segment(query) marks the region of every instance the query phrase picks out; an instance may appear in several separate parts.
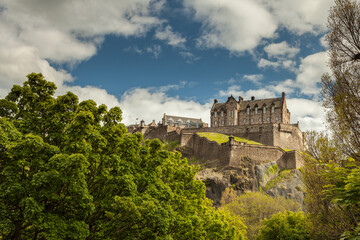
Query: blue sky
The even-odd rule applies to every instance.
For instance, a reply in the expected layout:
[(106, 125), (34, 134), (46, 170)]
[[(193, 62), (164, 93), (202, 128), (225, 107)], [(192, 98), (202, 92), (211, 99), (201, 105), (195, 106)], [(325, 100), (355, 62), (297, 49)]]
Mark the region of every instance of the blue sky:
[(29, 72), (42, 72), (48, 80), (56, 82), (58, 89), (57, 94), (63, 94), (67, 91), (73, 91), (82, 100), (93, 99), (97, 102), (122, 108), (125, 125), (134, 123), (139, 119), (159, 121), (164, 113), (189, 117), (200, 117), (208, 123), (210, 110), (214, 97), (224, 102), (229, 95), (260, 98), (279, 97), (283, 91), (287, 93), (287, 101), (293, 123), (299, 121), (302, 130), (322, 130), (324, 126), (324, 112), (321, 106), (320, 87), (321, 75), (328, 70), (325, 36), (328, 10), (333, 2), (328, 0), (280, 0), (276, 1), (264, 0), (113, 0), (102, 1), (88, 0), (50, 1), (46, 0), (0, 0), (0, 96), (4, 98), (13, 84), (21, 84)]

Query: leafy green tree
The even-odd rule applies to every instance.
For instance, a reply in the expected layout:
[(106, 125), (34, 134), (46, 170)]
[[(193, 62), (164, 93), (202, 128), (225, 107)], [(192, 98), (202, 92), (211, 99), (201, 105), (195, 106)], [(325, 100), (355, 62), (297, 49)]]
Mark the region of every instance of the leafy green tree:
[(324, 105), (327, 109), (327, 119), (333, 133), (333, 137), (337, 142), (339, 149), (360, 162), (360, 81), (360, 20), (360, 5), (359, 1), (351, 0), (335, 0), (335, 5), (331, 8), (328, 19), (328, 25), (330, 30), (326, 37), (326, 39), (329, 44), (330, 57), (329, 64), (332, 74), (327, 73), (322, 76), (322, 93), (324, 101)]
[[(351, 208), (347, 208), (338, 204), (336, 199), (340, 200), (332, 191), (330, 186), (344, 187), (344, 176), (340, 177), (342, 172), (349, 171), (344, 168), (346, 164), (345, 157), (336, 146), (334, 141), (330, 141), (325, 133), (308, 132), (306, 142), (307, 150), (305, 156), (305, 165), (303, 169), (303, 179), (306, 193), (305, 200), (305, 205), (308, 215), (307, 223), (309, 228), (312, 239), (339, 239), (343, 233), (352, 229), (357, 226), (356, 220), (353, 215), (357, 211), (356, 205)], [(355, 199), (358, 196), (354, 195)]]
[(266, 218), (270, 218), (274, 214), (279, 212), (292, 211), (301, 211), (301, 206), (300, 204), (289, 199), (286, 199), (280, 196), (274, 198), (263, 193), (259, 192), (251, 192), (240, 195), (232, 202), (224, 206), (223, 209), (229, 212), (234, 215), (241, 217), (244, 223), (247, 227), (247, 237), (250, 239), (255, 239), (257, 235), (259, 230), (262, 226), (262, 220)]
[(269, 219), (265, 219), (257, 237), (258, 240), (306, 240), (310, 239), (305, 220), (304, 212), (295, 212), (287, 211), (283, 213), (278, 213), (274, 215)]
[(92, 100), (79, 102), (77, 96), (69, 92), (63, 96), (53, 97), (56, 87), (53, 83), (47, 82), (41, 74), (31, 73), (23, 86), (14, 86), (8, 96), (0, 102), (0, 238), (5, 239), (231, 239), (242, 238), (245, 227), (241, 222), (231, 220), (228, 214), (212, 209), (210, 200), (205, 198), (205, 188), (203, 182), (194, 180), (198, 167), (188, 165), (186, 159), (182, 159), (179, 153), (166, 151), (159, 140), (144, 140), (141, 134), (128, 134), (124, 125), (120, 123), (122, 111), (117, 106), (108, 110), (104, 104), (99, 106)]

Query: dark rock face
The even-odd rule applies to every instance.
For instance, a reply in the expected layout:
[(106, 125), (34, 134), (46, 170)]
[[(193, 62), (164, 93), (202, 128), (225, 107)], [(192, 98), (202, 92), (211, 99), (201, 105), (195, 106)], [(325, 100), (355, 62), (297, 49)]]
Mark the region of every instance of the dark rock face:
[(219, 207), (224, 192), (226, 188), (230, 188), (238, 195), (250, 191), (259, 191), (265, 189), (265, 192), (274, 197), (278, 195), (294, 200), (304, 205), (304, 198), (303, 185), (300, 170), (292, 170), (285, 179), (278, 179), (272, 187), (267, 187), (267, 184), (272, 180), (279, 177), (279, 169), (275, 162), (270, 162), (256, 165), (250, 158), (243, 158), (240, 167), (234, 167), (226, 166), (220, 169), (215, 167), (208, 167), (199, 171), (197, 175), (197, 179), (202, 180), (206, 186), (206, 197), (212, 200), (215, 207)]

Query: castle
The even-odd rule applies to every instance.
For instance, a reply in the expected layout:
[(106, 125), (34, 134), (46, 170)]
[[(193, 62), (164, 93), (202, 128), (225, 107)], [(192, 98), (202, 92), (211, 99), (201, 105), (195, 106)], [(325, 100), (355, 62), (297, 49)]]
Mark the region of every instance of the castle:
[(246, 101), (245, 102), (241, 96), (237, 102), (234, 97), (231, 95), (225, 103), (218, 103), (218, 99), (215, 99), (211, 111), (211, 127), (224, 126), (242, 126), (256, 124), (277, 123), (290, 124), (290, 113), (286, 106), (285, 95), (284, 91), (281, 98), (275, 98), (255, 100), (255, 97), (251, 97), (251, 100)]
[[(249, 100), (244, 100), (241, 96), (237, 100), (231, 95), (226, 102), (220, 104), (216, 98), (210, 111), (210, 128), (201, 119), (172, 116), (164, 114), (162, 122), (156, 125), (154, 120), (151, 124), (147, 125), (142, 120), (140, 125), (133, 125), (128, 127), (128, 132), (141, 132), (145, 139), (152, 139), (157, 138), (162, 141), (179, 141), (181, 147), (184, 148), (192, 149), (194, 154), (200, 159), (211, 160), (217, 159), (225, 165), (237, 166), (243, 157), (249, 157), (256, 162), (260, 163), (272, 161), (276, 161), (282, 168), (299, 168), (302, 164), (302, 158), (298, 151), (303, 151), (304, 143), (304, 136), (300, 129), (298, 124), (290, 124), (290, 113), (286, 105), (286, 99), (284, 92), (280, 98), (260, 99), (258, 100), (253, 97)], [(210, 132), (219, 133), (231, 136), (228, 143), (224, 144), (217, 144), (199, 136), (197, 132)], [(264, 145), (252, 145), (234, 141), (234, 137), (239, 137), (258, 142)]]

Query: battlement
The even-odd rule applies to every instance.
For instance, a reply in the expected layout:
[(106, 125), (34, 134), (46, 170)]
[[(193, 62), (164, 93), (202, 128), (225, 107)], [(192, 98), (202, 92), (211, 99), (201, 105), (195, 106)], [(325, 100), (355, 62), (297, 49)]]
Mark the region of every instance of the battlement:
[(193, 154), (201, 160), (211, 161), (215, 160), (222, 166), (240, 167), (244, 158), (249, 158), (256, 164), (261, 164), (269, 162), (276, 162), (279, 167), (285, 169), (295, 169), (303, 166), (303, 158), (297, 150), (287, 151), (277, 146), (253, 145), (242, 142), (235, 141), (233, 136), (229, 136), (229, 141), (221, 144), (209, 140), (205, 137), (202, 137), (195, 133), (187, 133), (187, 143), (183, 146), (185, 147), (193, 149)]

